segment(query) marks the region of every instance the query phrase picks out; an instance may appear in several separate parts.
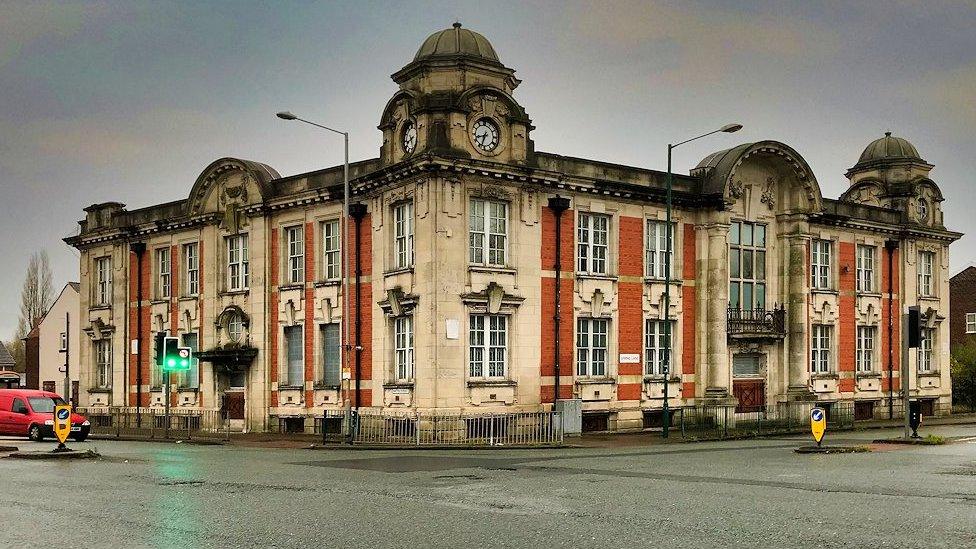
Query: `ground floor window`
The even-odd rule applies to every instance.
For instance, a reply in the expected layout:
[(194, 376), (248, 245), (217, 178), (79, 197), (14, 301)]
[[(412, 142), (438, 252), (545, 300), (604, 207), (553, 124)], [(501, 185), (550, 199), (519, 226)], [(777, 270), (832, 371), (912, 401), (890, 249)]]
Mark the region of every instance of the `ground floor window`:
[(286, 356), (286, 362), (281, 381), (285, 385), (291, 387), (299, 387), (303, 386), (304, 376), (304, 371), (303, 326), (299, 325), (287, 326), (284, 328)]
[(191, 389), (195, 389), (199, 388), (199, 361), (196, 357), (198, 350), (198, 334), (190, 332), (182, 335), (182, 346), (191, 348), (192, 358), (189, 370), (185, 372), (180, 372), (178, 383), (180, 388)]
[(748, 354), (738, 354), (733, 356), (733, 377), (756, 377), (761, 376), (762, 372), (761, 367), (761, 359), (760, 355)]
[(413, 379), (414, 357), (414, 341), (412, 316), (402, 316), (394, 318), (394, 358), (396, 378), (399, 381), (405, 381)]
[(935, 332), (934, 328), (922, 328), (922, 338), (921, 343), (918, 349), (918, 372), (929, 372), (934, 370), (933, 357), (933, 347)]
[(100, 339), (94, 343), (93, 347), (95, 363), (95, 387), (105, 389), (111, 388), (112, 384), (112, 364), (111, 341), (108, 339)]
[(811, 373), (828, 373), (830, 370), (830, 348), (831, 342), (832, 326), (828, 325), (812, 325), (811, 353)]
[[(666, 321), (654, 319), (645, 319), (645, 375), (657, 376), (665, 374), (665, 348), (667, 347), (669, 355), (673, 357), (673, 353), (669, 350), (674, 347), (667, 344), (669, 340), (673, 343), (674, 321)], [(668, 333), (668, 322), (670, 323), (670, 333)]]
[(856, 357), (856, 366), (858, 372), (874, 372), (874, 353), (876, 328), (872, 326), (857, 326)]
[(469, 320), (469, 375), (473, 378), (500, 378), (506, 376), (507, 366), (507, 353), (508, 317), (503, 315), (471, 314)]
[(607, 372), (608, 346), (608, 329), (609, 321), (605, 319), (579, 318), (577, 322), (577, 376), (605, 376)]
[(341, 350), (340, 327), (340, 323), (331, 323), (321, 325), (321, 332), (323, 364), (322, 371), (319, 377), (325, 386), (339, 386), (341, 382)]

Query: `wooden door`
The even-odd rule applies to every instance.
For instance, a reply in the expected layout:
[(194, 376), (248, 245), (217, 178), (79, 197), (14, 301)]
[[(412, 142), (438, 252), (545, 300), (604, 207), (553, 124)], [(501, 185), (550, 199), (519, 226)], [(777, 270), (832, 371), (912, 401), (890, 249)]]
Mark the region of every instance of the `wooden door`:
[(225, 405), (228, 418), (234, 420), (243, 420), (245, 417), (245, 400), (243, 391), (225, 391)]

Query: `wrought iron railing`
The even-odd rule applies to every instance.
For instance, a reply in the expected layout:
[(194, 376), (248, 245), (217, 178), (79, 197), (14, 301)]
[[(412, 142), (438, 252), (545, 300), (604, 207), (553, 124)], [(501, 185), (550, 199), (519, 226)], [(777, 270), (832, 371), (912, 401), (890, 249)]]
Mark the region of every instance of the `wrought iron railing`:
[(749, 335), (782, 337), (786, 332), (786, 316), (785, 307), (781, 306), (770, 310), (757, 309), (728, 308), (727, 319), (727, 334), (732, 335), (744, 336)]
[(76, 410), (90, 421), (92, 435), (110, 435), (119, 438), (125, 437), (157, 439), (170, 439), (174, 438), (187, 439), (227, 439), (229, 435), (226, 422), (218, 409), (202, 409), (172, 408), (168, 416), (163, 409), (156, 407), (144, 407), (138, 410), (134, 407), (87, 407)]

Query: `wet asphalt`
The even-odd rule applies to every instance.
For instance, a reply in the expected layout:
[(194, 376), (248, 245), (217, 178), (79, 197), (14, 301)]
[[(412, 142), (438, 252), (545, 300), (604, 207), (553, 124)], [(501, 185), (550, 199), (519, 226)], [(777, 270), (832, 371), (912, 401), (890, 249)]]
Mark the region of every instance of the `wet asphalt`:
[[(97, 441), (69, 444), (76, 449), (96, 448), (103, 456), (101, 460), (49, 462), (0, 459), (0, 547), (363, 547), (367, 548), (476, 547), (906, 547), (976, 547), (976, 425), (934, 427), (924, 432), (964, 438), (949, 445), (920, 447), (876, 447), (872, 453), (797, 456), (792, 449), (809, 441), (805, 437), (615, 448), (467, 451), (392, 451), (277, 449), (139, 442)], [(828, 444), (866, 444), (873, 438), (896, 435), (897, 431), (870, 431), (828, 435)], [(13, 445), (23, 450), (47, 450), (54, 446), (0, 437), (0, 446)]]

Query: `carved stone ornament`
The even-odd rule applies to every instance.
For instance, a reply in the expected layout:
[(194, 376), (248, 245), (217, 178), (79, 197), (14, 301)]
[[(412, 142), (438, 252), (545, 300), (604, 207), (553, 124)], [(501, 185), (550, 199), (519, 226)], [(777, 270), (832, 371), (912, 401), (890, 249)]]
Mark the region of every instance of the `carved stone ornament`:
[(729, 194), (732, 198), (736, 199), (740, 198), (743, 194), (744, 188), (743, 184), (741, 180), (733, 180), (729, 185)]
[(775, 181), (773, 177), (768, 177), (762, 191), (761, 198), (761, 202), (767, 205), (770, 210), (774, 209), (776, 200), (775, 193)]
[(494, 282), (490, 282), (486, 289), (486, 293), (488, 298), (488, 312), (491, 314), (496, 314), (500, 311), (502, 300), (505, 294), (504, 290), (501, 286)]

